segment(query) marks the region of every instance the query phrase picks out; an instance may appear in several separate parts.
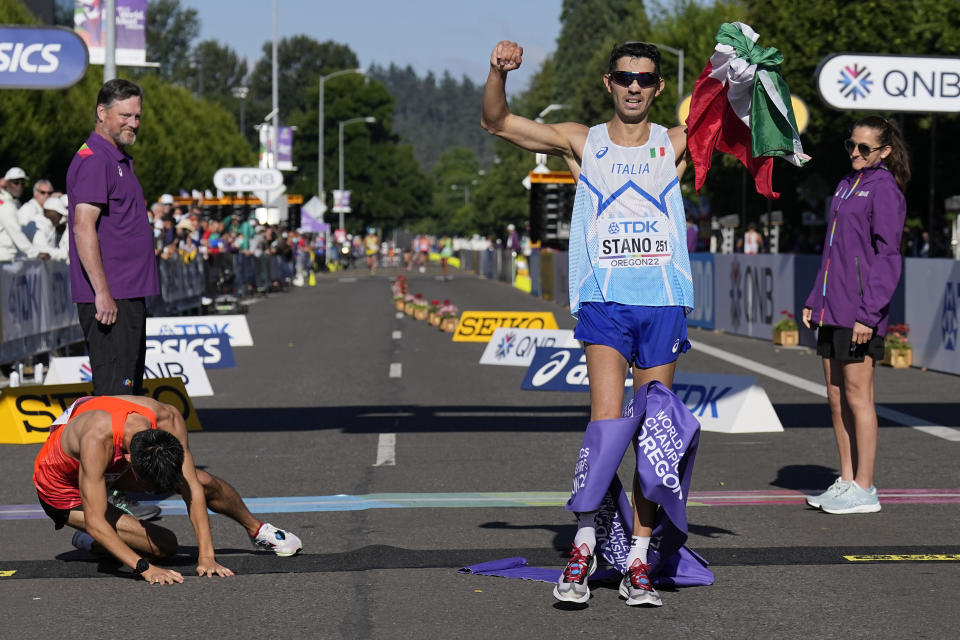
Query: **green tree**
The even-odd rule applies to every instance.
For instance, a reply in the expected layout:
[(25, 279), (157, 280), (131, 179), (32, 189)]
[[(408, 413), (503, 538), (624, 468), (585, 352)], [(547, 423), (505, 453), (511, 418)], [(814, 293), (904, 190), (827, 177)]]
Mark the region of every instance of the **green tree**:
[(190, 54), (192, 44), (199, 34), (200, 24), (197, 11), (191, 8), (182, 8), (179, 0), (150, 0), (147, 7), (146, 42), (147, 47), (146, 52), (147, 60), (161, 64), (156, 72), (160, 77), (168, 81), (187, 82), (192, 76)]

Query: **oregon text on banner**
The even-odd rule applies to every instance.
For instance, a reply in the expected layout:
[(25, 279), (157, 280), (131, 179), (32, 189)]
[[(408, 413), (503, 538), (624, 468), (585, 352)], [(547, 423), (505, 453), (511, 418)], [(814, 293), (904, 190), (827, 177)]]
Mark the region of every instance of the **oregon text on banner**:
[(453, 336), (453, 341), (464, 342), (488, 342), (497, 328), (502, 327), (528, 329), (559, 329), (553, 313), (549, 312), (464, 311), (461, 315), (456, 331)]

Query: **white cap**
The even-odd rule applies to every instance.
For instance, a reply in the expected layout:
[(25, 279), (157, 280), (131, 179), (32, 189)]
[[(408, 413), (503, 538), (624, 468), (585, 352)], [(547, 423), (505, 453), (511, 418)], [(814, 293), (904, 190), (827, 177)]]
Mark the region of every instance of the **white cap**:
[(512, 231), (515, 230), (515, 225), (511, 223), (507, 225), (507, 229), (508, 231)]
[(12, 167), (8, 169), (4, 177), (5, 180), (15, 180), (20, 179), (27, 180), (28, 177), (22, 168), (18, 167)]
[(166, 193), (161, 196), (160, 201), (161, 204), (174, 204), (174, 197), (170, 194)]
[(61, 198), (57, 197), (50, 197), (45, 202), (43, 206), (43, 210), (50, 210), (59, 213), (61, 217), (65, 217), (68, 215), (66, 206)]

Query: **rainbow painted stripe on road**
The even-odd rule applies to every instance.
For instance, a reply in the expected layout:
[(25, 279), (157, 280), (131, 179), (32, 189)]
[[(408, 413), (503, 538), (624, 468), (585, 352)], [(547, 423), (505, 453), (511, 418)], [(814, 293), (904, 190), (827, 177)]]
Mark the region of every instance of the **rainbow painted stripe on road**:
[[(415, 508), (500, 508), (559, 507), (564, 505), (569, 497), (568, 492), (475, 492), (471, 493), (381, 493), (361, 495), (295, 496), (286, 497), (246, 498), (245, 502), (252, 513), (297, 513)], [(708, 491), (692, 492), (688, 500), (688, 507), (802, 505), (809, 492), (790, 490), (750, 490), (746, 491)], [(960, 489), (880, 489), (878, 494), (883, 504), (960, 504)], [(0, 505), (0, 520), (41, 519), (47, 517), (38, 504), (21, 505)], [(143, 501), (148, 504), (158, 504), (166, 515), (187, 515), (186, 506), (179, 498), (156, 501)]]

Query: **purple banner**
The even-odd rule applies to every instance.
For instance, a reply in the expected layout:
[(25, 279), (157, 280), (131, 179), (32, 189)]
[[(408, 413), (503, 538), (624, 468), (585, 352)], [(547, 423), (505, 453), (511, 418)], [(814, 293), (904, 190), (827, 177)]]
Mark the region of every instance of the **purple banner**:
[[(143, 66), (145, 61), (147, 0), (116, 0), (116, 44), (115, 55), (117, 64), (127, 66)], [(105, 59), (104, 49), (106, 21), (103, 14), (104, 8), (104, 0), (76, 0), (74, 14), (74, 30), (87, 44), (91, 64), (103, 64)]]
[(280, 126), (278, 129), (278, 140), (277, 145), (278, 147), (277, 168), (281, 170), (293, 170), (294, 168), (292, 161), (293, 133), (292, 127), (286, 126)]

